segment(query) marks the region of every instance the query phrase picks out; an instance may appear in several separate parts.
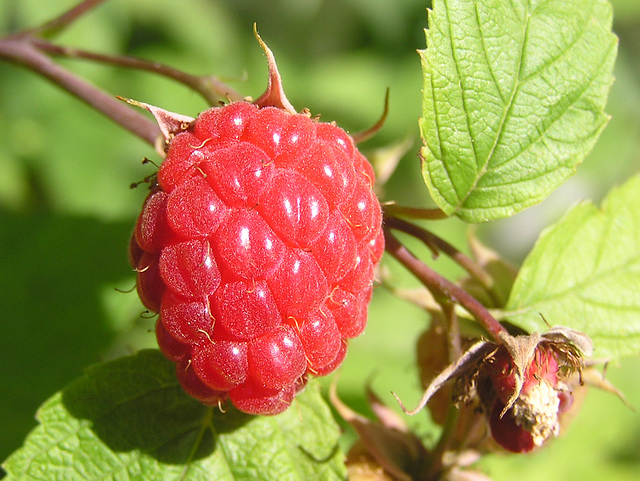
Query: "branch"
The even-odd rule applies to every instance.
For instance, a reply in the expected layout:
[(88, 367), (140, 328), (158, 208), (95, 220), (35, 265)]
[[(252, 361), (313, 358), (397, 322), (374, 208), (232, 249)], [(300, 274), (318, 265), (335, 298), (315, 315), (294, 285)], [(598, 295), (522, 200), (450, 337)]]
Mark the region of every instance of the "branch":
[(439, 294), (462, 306), (476, 318), (485, 328), (497, 344), (502, 342), (500, 332), (506, 333), (506, 329), (497, 321), (481, 303), (463, 289), (438, 274), (417, 258), (385, 227), (385, 250), (403, 265), (435, 295)]
[(478, 264), (469, 257), (461, 252), (455, 247), (431, 232), (419, 226), (395, 217), (385, 217), (385, 224), (388, 228), (398, 230), (410, 235), (420, 240), (437, 256), (439, 252), (443, 252), (458, 264), (474, 278), (491, 294), (494, 281), (492, 277)]
[(73, 48), (55, 45), (45, 40), (35, 38), (30, 41), (40, 50), (49, 54), (70, 58), (90, 60), (95, 62), (119, 67), (146, 71), (169, 78), (185, 85), (200, 94), (207, 102), (211, 106), (218, 104), (221, 99), (227, 99), (231, 101), (243, 100), (243, 96), (232, 88), (213, 76), (201, 76), (193, 75), (160, 63), (129, 56), (105, 55)]
[(49, 36), (57, 33), (67, 27), (76, 20), (83, 15), (106, 1), (107, 0), (85, 0), (63, 14), (37, 27), (20, 32), (11, 37), (15, 38), (39, 36)]
[(453, 304), (449, 302), (447, 303), (442, 303), (441, 305), (447, 324), (447, 349), (449, 361), (451, 364), (460, 357), (462, 350), (460, 330), (459, 321)]
[(153, 146), (160, 132), (158, 127), (152, 120), (137, 112), (127, 105), (68, 71), (53, 62), (29, 42), (17, 37), (0, 39), (0, 58), (24, 66), (41, 75), (60, 87), (79, 98), (143, 140)]
[(449, 216), (441, 210), (437, 208), (432, 209), (408, 207), (398, 205), (394, 203), (388, 203), (383, 205), (385, 214), (392, 216), (396, 216), (415, 219), (432, 220), (440, 220), (449, 218)]
[(153, 121), (118, 100), (113, 96), (96, 87), (53, 62), (48, 55), (57, 55), (72, 58), (78, 58), (123, 67), (147, 71), (168, 77), (184, 84), (201, 94), (210, 105), (216, 105), (220, 99), (241, 100), (242, 96), (213, 76), (194, 76), (165, 65), (132, 57), (105, 55), (55, 45), (40, 37), (57, 33), (106, 0), (84, 0), (79, 4), (57, 17), (37, 27), (0, 38), (0, 58), (25, 67), (42, 76), (83, 101), (154, 147), (159, 134), (159, 129)]

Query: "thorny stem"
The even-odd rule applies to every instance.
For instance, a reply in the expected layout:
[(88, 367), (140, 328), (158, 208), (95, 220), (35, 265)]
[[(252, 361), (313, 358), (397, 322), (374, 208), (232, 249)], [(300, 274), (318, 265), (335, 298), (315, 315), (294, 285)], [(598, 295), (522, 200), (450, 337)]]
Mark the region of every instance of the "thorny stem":
[(167, 77), (183, 84), (197, 92), (212, 106), (218, 104), (221, 99), (227, 99), (231, 101), (236, 101), (244, 99), (241, 95), (233, 89), (213, 76), (195, 76), (163, 64), (129, 56), (105, 55), (73, 48), (55, 45), (45, 40), (32, 38), (31, 42), (39, 49), (49, 54), (62, 56), (70, 58), (78, 58), (120, 67), (146, 71)]
[(432, 252), (436, 256), (442, 251), (464, 269), (483, 286), (490, 295), (491, 295), (494, 282), (492, 277), (478, 264), (446, 241), (433, 233), (417, 225), (392, 216), (385, 216), (385, 224), (388, 228), (398, 230), (410, 235), (422, 241)]
[[(455, 432), (456, 432), (460, 418), (460, 410), (453, 402), (449, 407), (444, 424), (437, 443), (429, 455), (430, 462), (427, 463), (428, 470), (424, 477), (426, 480), (435, 480), (440, 479), (444, 465), (444, 455), (449, 450)], [(458, 320), (453, 304), (450, 301), (441, 303), (447, 324), (447, 350), (449, 363), (454, 364), (462, 355), (460, 332)]]
[(53, 62), (29, 42), (19, 38), (9, 39), (0, 39), (0, 59), (5, 59), (24, 66), (39, 74), (82, 100), (143, 140), (153, 146), (160, 131), (158, 127), (152, 120), (137, 112), (112, 96), (97, 88)]
[(441, 295), (462, 306), (469, 312), (484, 326), (495, 342), (502, 343), (500, 333), (506, 333), (506, 329), (497, 321), (481, 303), (463, 289), (438, 274), (417, 258), (392, 234), (389, 228), (385, 227), (384, 231), (385, 239), (385, 250), (405, 267), (435, 295)]

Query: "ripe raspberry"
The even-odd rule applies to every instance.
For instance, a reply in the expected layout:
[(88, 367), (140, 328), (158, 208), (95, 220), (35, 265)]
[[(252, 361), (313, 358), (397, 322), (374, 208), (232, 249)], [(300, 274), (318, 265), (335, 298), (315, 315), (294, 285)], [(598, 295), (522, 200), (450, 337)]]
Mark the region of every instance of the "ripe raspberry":
[(187, 393), (209, 405), (228, 397), (238, 409), (255, 414), (276, 414), (286, 409), (309, 375), (326, 375), (338, 367), (344, 358), (348, 339), (358, 336), (364, 330), (374, 271), (384, 249), (381, 208), (372, 190), (374, 177), (372, 168), (342, 129), (295, 112), (277, 90), (280, 81), (269, 51), (271, 78), (269, 91), (254, 103), (242, 101), (207, 110), (191, 123), (175, 129), (167, 139), (166, 158), (158, 170), (157, 181), (145, 202), (130, 244), (130, 259), (138, 274), (138, 290), (145, 307), (160, 314), (156, 332), (161, 351), (177, 365), (178, 378)]

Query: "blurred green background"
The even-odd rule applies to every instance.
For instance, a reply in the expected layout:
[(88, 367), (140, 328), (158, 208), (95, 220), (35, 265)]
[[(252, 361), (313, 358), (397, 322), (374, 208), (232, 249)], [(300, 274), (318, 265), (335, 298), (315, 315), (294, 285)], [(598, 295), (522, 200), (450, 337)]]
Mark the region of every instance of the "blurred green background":
[[(85, 366), (154, 345), (153, 320), (145, 318), (135, 293), (121, 293), (134, 287), (134, 278), (126, 259), (127, 239), (145, 194), (144, 187), (132, 191), (128, 185), (152, 173), (153, 167), (140, 163), (145, 156), (158, 160), (152, 149), (75, 99), (20, 67), (0, 62), (0, 433), (0, 460), (16, 448), (34, 425), (37, 408), (44, 400), (80, 374)], [(300, 110), (306, 107), (326, 121), (335, 120), (348, 130), (360, 131), (374, 124), (381, 112), (386, 87), (391, 91), (389, 119), (379, 135), (361, 146), (365, 152), (409, 138), (415, 143), (381, 193), (382, 198), (413, 206), (431, 205), (419, 171), (417, 118), (420, 114), (421, 74), (417, 48), (424, 48), (425, 0), (111, 0), (58, 36), (56, 42), (99, 52), (129, 54), (159, 61), (192, 73), (215, 74), (245, 95), (257, 97), (266, 85), (266, 61), (252, 34), (253, 22), (276, 55), (290, 101)], [(620, 38), (620, 51), (608, 111), (613, 117), (595, 149), (573, 177), (545, 202), (512, 218), (477, 228), (481, 239), (516, 263), (522, 261), (542, 228), (560, 217), (578, 199), (600, 200), (610, 187), (640, 171), (640, 1), (614, 0), (615, 30)], [(582, 412), (566, 434), (532, 457), (494, 456), (482, 461), (482, 469), (495, 479), (637, 480), (640, 472), (640, 417), (610, 394), (590, 392)], [(392, 406), (391, 389), (410, 403), (419, 397), (414, 345), (428, 318), (420, 310), (377, 289), (366, 334), (353, 342), (339, 377), (339, 394), (348, 404), (365, 414), (364, 386), (368, 382)], [(148, 74), (61, 59), (60, 63), (111, 93), (135, 99), (193, 116), (207, 107), (197, 95), (180, 85)], [(39, 24), (75, 4), (75, 0), (0, 0), (0, 32), (9, 32)], [(622, 389), (632, 404), (640, 408), (640, 359), (627, 359), (608, 368), (608, 378)], [(428, 226), (463, 249), (468, 227), (455, 219)], [(426, 414), (409, 420), (419, 433), (432, 437), (433, 429)], [(444, 258), (433, 264), (452, 279), (461, 273)], [(417, 285), (386, 259), (401, 285)]]

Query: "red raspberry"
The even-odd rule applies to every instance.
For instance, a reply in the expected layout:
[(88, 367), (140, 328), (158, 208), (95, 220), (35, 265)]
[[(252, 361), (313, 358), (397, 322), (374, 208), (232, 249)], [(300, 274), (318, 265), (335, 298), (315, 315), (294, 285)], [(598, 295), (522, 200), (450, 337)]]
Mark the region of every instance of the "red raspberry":
[(156, 332), (161, 351), (177, 365), (178, 379), (187, 393), (206, 404), (215, 404), (228, 397), (238, 409), (254, 414), (276, 414), (286, 409), (309, 375), (325, 375), (336, 369), (344, 358), (348, 339), (358, 336), (364, 330), (374, 271), (384, 249), (381, 209), (373, 190), (373, 169), (342, 129), (281, 108), (238, 102), (208, 110), (169, 139), (166, 158), (160, 167), (156, 182), (144, 205), (130, 244), (130, 260), (138, 272), (138, 290), (145, 307), (160, 314)]

